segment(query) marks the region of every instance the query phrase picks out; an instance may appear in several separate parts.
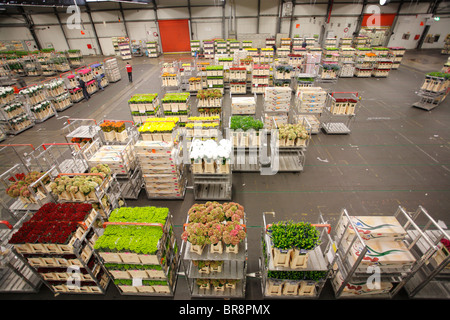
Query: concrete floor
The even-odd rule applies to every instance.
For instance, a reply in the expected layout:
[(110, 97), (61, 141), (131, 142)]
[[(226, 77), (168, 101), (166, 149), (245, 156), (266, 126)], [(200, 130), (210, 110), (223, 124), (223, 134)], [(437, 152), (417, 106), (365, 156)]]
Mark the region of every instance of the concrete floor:
[[(450, 225), (449, 207), (450, 183), (450, 100), (446, 100), (439, 107), (429, 112), (411, 106), (419, 99), (415, 93), (423, 82), (425, 72), (439, 71), (447, 58), (436, 50), (407, 51), (400, 68), (391, 72), (388, 78), (342, 78), (332, 87), (334, 91), (357, 91), (363, 98), (350, 135), (328, 135), (321, 133), (314, 135), (307, 151), (304, 171), (300, 174), (279, 173), (274, 176), (263, 176), (256, 173), (233, 173), (233, 200), (246, 208), (249, 243), (248, 273), (259, 272), (260, 240), (263, 211), (276, 211), (275, 221), (290, 219), (297, 221), (301, 220), (316, 223), (320, 212), (333, 227), (343, 207), (352, 215), (393, 215), (399, 205), (414, 212), (420, 204), (436, 219)], [(134, 82), (130, 85), (121, 60), (122, 80), (107, 87), (105, 91), (97, 93), (87, 102), (81, 102), (52, 118), (16, 136), (8, 138), (4, 143), (30, 143), (38, 147), (41, 143), (66, 142), (61, 129), (69, 118), (113, 119), (132, 120), (126, 101), (132, 94), (161, 92), (158, 61), (170, 61), (190, 58), (184, 55), (166, 55), (156, 59), (132, 58)], [(192, 190), (188, 190), (183, 201), (148, 201), (143, 190), (136, 201), (127, 200), (127, 206), (142, 206), (149, 205), (169, 207), (174, 216), (175, 230), (180, 234), (188, 210), (194, 202)], [(0, 294), (0, 299), (91, 299), (80, 295), (69, 297), (62, 295), (56, 297), (43, 285), (39, 293), (22, 295)], [(249, 278), (247, 282), (246, 300), (262, 299), (260, 280)], [(0, 158), (2, 172), (18, 161), (11, 152), (3, 151)], [(180, 277), (174, 299), (190, 299), (185, 279)], [(94, 298), (107, 300), (129, 298), (120, 294), (111, 283), (107, 295)], [(330, 285), (326, 285), (320, 299), (334, 299)], [(406, 293), (402, 292), (394, 299), (408, 299)], [(258, 116), (262, 106), (262, 97), (258, 96)], [(101, 57), (94, 57), (88, 60), (100, 61)], [(229, 95), (223, 105), (229, 106)]]

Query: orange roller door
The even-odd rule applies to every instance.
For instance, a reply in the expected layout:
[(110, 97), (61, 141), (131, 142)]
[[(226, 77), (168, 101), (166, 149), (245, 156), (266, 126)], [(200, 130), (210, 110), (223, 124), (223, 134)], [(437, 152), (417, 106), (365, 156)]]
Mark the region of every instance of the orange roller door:
[(184, 52), (190, 52), (190, 42), (189, 27), (188, 20), (159, 20), (158, 22), (161, 42), (163, 53)]

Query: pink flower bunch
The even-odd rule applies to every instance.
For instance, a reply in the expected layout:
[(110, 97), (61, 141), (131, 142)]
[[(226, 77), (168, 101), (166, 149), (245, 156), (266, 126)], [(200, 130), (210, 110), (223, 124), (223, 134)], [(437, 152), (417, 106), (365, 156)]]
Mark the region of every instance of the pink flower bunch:
[(205, 224), (199, 223), (195, 222), (197, 223), (191, 223), (186, 225), (184, 232), (182, 234), (181, 238), (185, 241), (187, 241), (194, 245), (200, 245), (209, 244), (208, 228)]
[(223, 233), (223, 240), (226, 245), (238, 245), (241, 241), (245, 239), (246, 235), (246, 232), (243, 226), (237, 221), (228, 221), (225, 225)]
[(224, 209), (225, 216), (228, 221), (239, 221), (244, 218), (244, 207), (241, 205), (237, 203), (233, 202), (228, 202), (230, 203), (225, 203), (223, 206), (223, 211)]
[(222, 240), (224, 228), (225, 225), (221, 223), (211, 223), (207, 225), (208, 229), (208, 232), (209, 240), (211, 244), (216, 244), (220, 242)]

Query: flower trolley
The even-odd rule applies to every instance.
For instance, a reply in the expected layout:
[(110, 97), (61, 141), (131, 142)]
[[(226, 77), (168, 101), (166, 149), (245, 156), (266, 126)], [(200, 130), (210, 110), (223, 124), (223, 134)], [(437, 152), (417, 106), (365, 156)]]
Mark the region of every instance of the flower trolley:
[[(247, 259), (248, 253), (246, 219), (244, 209), (240, 204), (232, 202), (221, 203), (209, 201), (203, 204), (195, 204), (189, 209), (186, 221), (183, 228), (181, 252), (184, 271), (191, 297), (198, 298), (244, 298), (246, 289), (247, 265)], [(198, 222), (208, 215), (210, 223)]]
[[(105, 267), (110, 278), (122, 295), (151, 296), (173, 296), (177, 281), (177, 273), (180, 262), (180, 252), (173, 229), (172, 218), (168, 208), (146, 207), (122, 207), (112, 213), (108, 222), (103, 223), (104, 231), (95, 244), (94, 249)], [(119, 242), (125, 242), (129, 244), (119, 247), (115, 245)]]
[[(325, 234), (330, 232), (331, 228), (329, 224), (324, 223), (312, 224), (304, 222), (281, 221), (271, 224), (266, 223), (266, 215), (270, 214), (275, 216), (274, 212), (263, 212), (264, 229), (262, 232), (262, 254), (260, 260), (262, 291), (264, 297), (270, 299), (315, 299), (319, 297), (330, 273), (330, 268), (327, 264), (321, 247), (323, 240), (326, 240)], [(294, 229), (308, 236), (296, 237), (291, 234)], [(324, 228), (320, 232), (319, 228)]]

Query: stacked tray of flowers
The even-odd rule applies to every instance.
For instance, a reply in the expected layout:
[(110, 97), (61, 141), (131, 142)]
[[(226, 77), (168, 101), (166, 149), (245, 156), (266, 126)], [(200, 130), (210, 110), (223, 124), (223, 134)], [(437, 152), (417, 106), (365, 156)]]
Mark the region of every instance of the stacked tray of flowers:
[(179, 149), (175, 146), (173, 141), (151, 141), (139, 140), (134, 146), (143, 177), (144, 185), (148, 198), (152, 199), (180, 199), (184, 198), (186, 181), (186, 177), (184, 173), (184, 168), (179, 159)]
[(265, 64), (255, 64), (253, 65), (252, 74), (252, 93), (264, 93), (265, 87), (269, 86), (270, 80), (270, 66)]
[(120, 293), (125, 295), (172, 296), (176, 285), (180, 254), (173, 228), (171, 215), (168, 208), (149, 207), (123, 207), (113, 211), (107, 223), (104, 224), (104, 232), (96, 241), (94, 247), (95, 252), (99, 255), (111, 279), (118, 289)]
[(216, 89), (220, 90), (223, 94), (224, 86), (224, 66), (222, 65), (210, 65), (205, 67), (206, 75), (207, 87), (209, 88)]
[(62, 94), (67, 92), (64, 84), (64, 80), (60, 79), (52, 79), (52, 80), (44, 82), (44, 88), (46, 91), (47, 97), (56, 97)]
[(39, 103), (45, 100), (46, 98), (44, 89), (43, 85), (32, 85), (27, 87), (20, 90), (19, 92), (19, 96), (21, 96), (25, 98), (29, 105), (34, 105)]
[(404, 47), (389, 47), (389, 55), (392, 59), (393, 62), (392, 69), (398, 69), (400, 65), (406, 50)]
[(317, 134), (320, 132), (321, 124), (319, 119), (317, 115), (311, 114), (296, 114), (298, 115), (294, 115), (294, 119), (295, 123), (299, 123), (303, 124), (308, 123), (311, 128), (311, 134)]
[(255, 114), (256, 112), (256, 99), (253, 95), (252, 97), (232, 97), (231, 100), (231, 114), (234, 115), (246, 115)]
[(30, 106), (30, 110), (35, 119), (36, 122), (42, 122), (55, 115), (55, 110), (52, 104), (49, 100), (46, 100), (42, 102), (32, 106)]
[(83, 57), (80, 49), (71, 49), (66, 52), (66, 54), (69, 60), (70, 65), (73, 67), (80, 67), (83, 61)]
[(48, 203), (40, 207), (38, 211), (13, 234), (9, 241), (18, 257), (29, 265), (32, 270), (39, 275), (45, 285), (55, 294), (61, 293), (104, 294), (109, 282), (108, 276), (94, 253), (93, 246), (98, 238), (93, 226), (98, 217), (98, 213), (93, 209), (91, 204), (83, 203), (66, 203), (60, 204)]
[(262, 245), (264, 262), (263, 267), (263, 288), (265, 296), (282, 297), (316, 297), (319, 293), (318, 288), (327, 280), (327, 268), (325, 263), (321, 263), (319, 258), (323, 256), (317, 254), (318, 246), (320, 243), (320, 233), (315, 226), (306, 222), (281, 221), (267, 225), (263, 234)]
[(278, 126), (278, 143), (279, 147), (298, 147), (305, 148), (307, 145), (308, 139), (310, 139), (310, 135), (306, 127), (301, 123), (295, 124), (285, 124)]
[(83, 68), (76, 70), (76, 73), (80, 78), (82, 80), (86, 83), (87, 83), (92, 80), (93, 80), (94, 76), (92, 69), (88, 68)]
[(13, 87), (8, 87), (8, 86), (6, 87), (1, 87), (0, 90), (0, 103), (3, 104), (7, 104), (11, 102), (15, 99), (16, 96)]
[(234, 202), (227, 202), (220, 204), (215, 201), (209, 201), (203, 204), (195, 204), (189, 209), (186, 221), (183, 228), (182, 239), (186, 247), (183, 256), (183, 260), (186, 272), (186, 276), (190, 290), (192, 296), (207, 297), (241, 297), (245, 296), (246, 275), (247, 239), (246, 218), (243, 206)]
[(191, 172), (194, 174), (227, 174), (231, 173), (231, 166), (230, 166), (232, 147), (231, 140), (223, 139), (218, 142), (212, 139), (201, 140), (199, 139), (194, 139), (189, 150), (189, 157), (191, 161)]
[[(38, 203), (38, 201), (46, 199), (48, 194), (47, 189), (46, 189), (49, 185), (50, 179), (45, 177), (42, 182), (43, 182), (44, 186), (40, 185), (36, 187), (34, 183), (44, 176), (44, 173), (36, 171), (32, 171), (28, 173), (21, 173), (9, 178), (12, 183), (9, 185), (5, 191), (7, 195), (13, 199), (17, 199), (23, 204)], [(31, 188), (33, 188), (33, 193), (31, 192)]]
[(229, 78), (230, 84), (230, 92), (233, 93), (246, 93), (247, 69), (243, 67), (231, 67), (229, 70), (230, 74)]
[(177, 73), (164, 72), (161, 76), (162, 82), (162, 86), (165, 87), (178, 87), (180, 83), (179, 78)]
[(203, 89), (199, 91), (196, 96), (197, 98), (197, 111), (201, 117), (215, 116), (221, 116), (222, 112), (223, 93), (217, 89)]
[(202, 78), (200, 77), (191, 77), (188, 79), (189, 87), (189, 91), (192, 92), (196, 92), (200, 90), (202, 90), (203, 86), (202, 85)]
[(174, 141), (180, 118), (176, 117), (167, 117), (165, 118), (155, 118), (149, 119), (141, 126), (138, 129), (143, 141), (159, 141), (170, 142)]
[(12, 102), (2, 106), (2, 109), (5, 116), (6, 121), (7, 120), (15, 118), (15, 117), (25, 113), (26, 111), (24, 108), (23, 104), (20, 102)]
[(259, 131), (262, 130), (264, 125), (262, 121), (255, 118), (251, 116), (231, 116), (230, 121), (231, 139), (233, 147), (238, 148), (260, 147), (260, 140)]
[(218, 137), (220, 133), (220, 125), (221, 121), (220, 116), (208, 116), (204, 117), (189, 117), (187, 122), (185, 126), (186, 130), (186, 138), (209, 138)]
[(116, 121), (106, 120), (99, 125), (106, 141), (111, 142), (117, 141), (122, 142), (126, 141), (128, 138), (128, 133), (126, 129), (125, 122), (123, 121)]
[(188, 116), (190, 112), (190, 92), (179, 92), (177, 93), (166, 93), (161, 100), (161, 104), (163, 112), (165, 116), (174, 117), (179, 117), (179, 125), (182, 126), (186, 123)]
[[(113, 145), (101, 145), (97, 143), (90, 146), (91, 150), (86, 149), (85, 153), (87, 161), (89, 167), (95, 167), (99, 165), (108, 165), (112, 172), (118, 175), (128, 175), (135, 167), (136, 161), (134, 152), (133, 147), (130, 140), (127, 144)], [(91, 152), (92, 154), (86, 155)]]
[(323, 108), (325, 105), (327, 97), (327, 92), (323, 88), (319, 87), (302, 87), (297, 89), (296, 96), (296, 106), (298, 113), (311, 113), (318, 114), (322, 113)]
[(73, 105), (70, 92), (66, 91), (66, 92), (58, 96), (53, 98), (53, 104), (56, 110), (58, 111), (62, 111), (68, 108)]
[(140, 124), (144, 123), (147, 119), (157, 117), (160, 106), (160, 102), (157, 93), (149, 93), (147, 94), (134, 94), (128, 101), (128, 105), (130, 109), (132, 116), (133, 120), (136, 124)]
[(287, 124), (289, 115), (291, 98), (292, 90), (290, 87), (277, 87), (266, 87), (264, 94), (264, 127), (268, 129), (272, 129), (274, 125)]
[(355, 98), (333, 98), (331, 104), (330, 109), (330, 113), (338, 115), (354, 115), (355, 113), (355, 109), (358, 102), (359, 101)]

